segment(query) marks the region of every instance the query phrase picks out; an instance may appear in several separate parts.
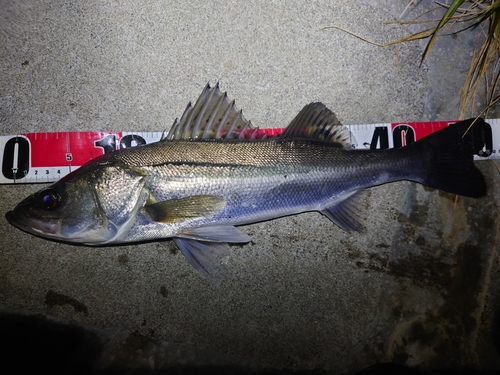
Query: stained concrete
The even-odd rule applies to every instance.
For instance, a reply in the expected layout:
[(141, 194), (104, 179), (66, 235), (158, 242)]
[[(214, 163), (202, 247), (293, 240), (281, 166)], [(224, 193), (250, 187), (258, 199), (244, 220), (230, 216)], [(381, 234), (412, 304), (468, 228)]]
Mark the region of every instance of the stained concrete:
[[(478, 162), (490, 188), (487, 196), (480, 199), (459, 198), (411, 183), (396, 183), (371, 189), (365, 202), (367, 234), (347, 234), (315, 212), (242, 227), (253, 239), (248, 245), (232, 247), (224, 263), (226, 278), (220, 287), (211, 286), (196, 272), (170, 242), (93, 249), (50, 242), (22, 233), (0, 219), (0, 320), (3, 337), (12, 338), (12, 347), (22, 347), (24, 336), (35, 350), (43, 347), (41, 365), (67, 364), (51, 354), (65, 342), (76, 361), (66, 365), (89, 370), (146, 371), (173, 369), (254, 372), (283, 371), (353, 373), (375, 363), (390, 361), (423, 369), (455, 368), (500, 369), (500, 267), (498, 253), (499, 176), (493, 162)], [(423, 44), (416, 42), (381, 49), (337, 30), (321, 28), (335, 24), (384, 43), (407, 33), (406, 26), (383, 23), (399, 18), (406, 4), (398, 1), (340, 1), (317, 2), (295, 1), (285, 2), (179, 2), (91, 1), (1, 2), (0, 115), (1, 135), (37, 131), (102, 130), (149, 131), (167, 129), (190, 100), (195, 100), (207, 82), (219, 82), (257, 127), (284, 127), (307, 102), (322, 101), (346, 124), (456, 118), (463, 66), (467, 65), (472, 37), (441, 40), (431, 58), (420, 67)], [(0, 186), (0, 212), (4, 213), (41, 185)], [(430, 1), (420, 1), (402, 16), (409, 17), (430, 6)], [(7, 363), (21, 369), (23, 363), (11, 349)], [(68, 341), (57, 334), (61, 330), (85, 339)]]

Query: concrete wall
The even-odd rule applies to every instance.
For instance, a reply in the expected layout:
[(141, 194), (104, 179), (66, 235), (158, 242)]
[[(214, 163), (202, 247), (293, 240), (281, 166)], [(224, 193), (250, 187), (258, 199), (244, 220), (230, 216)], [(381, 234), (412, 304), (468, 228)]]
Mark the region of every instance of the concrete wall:
[[(234, 366), (242, 371), (261, 369), (308, 370), (321, 369), (334, 373), (351, 373), (378, 362), (389, 361), (426, 368), (471, 366), (499, 369), (499, 308), (498, 208), (499, 174), (492, 161), (478, 163), (489, 184), (489, 194), (480, 200), (457, 197), (404, 181), (371, 189), (365, 208), (367, 234), (346, 234), (317, 212), (242, 227), (254, 240), (246, 246), (232, 246), (224, 266), (227, 276), (220, 288), (211, 286), (194, 270), (171, 242), (94, 249), (50, 242), (22, 233), (0, 218), (0, 306), (3, 311), (2, 330), (21, 342), (40, 327), (37, 319), (48, 318), (48, 333), (59, 323), (80, 325), (92, 338), (88, 366), (154, 369), (179, 366)], [(102, 130), (159, 131), (169, 128), (188, 103), (196, 99), (207, 82), (219, 82), (253, 123), (260, 127), (284, 127), (307, 102), (322, 101), (346, 124), (456, 118), (459, 93), (475, 35), (440, 41), (429, 61), (419, 67), (423, 44), (417, 42), (384, 48), (373, 46), (338, 30), (321, 28), (335, 24), (382, 43), (405, 36), (406, 26), (383, 24), (400, 16), (406, 3), (380, 0), (256, 2), (236, 1), (204, 2), (136, 1), (0, 1), (0, 135), (25, 132)], [(41, 185), (0, 185), (0, 213), (5, 213)], [(405, 13), (408, 18), (431, 4), (425, 0)], [(40, 351), (42, 358), (50, 358), (54, 351)]]

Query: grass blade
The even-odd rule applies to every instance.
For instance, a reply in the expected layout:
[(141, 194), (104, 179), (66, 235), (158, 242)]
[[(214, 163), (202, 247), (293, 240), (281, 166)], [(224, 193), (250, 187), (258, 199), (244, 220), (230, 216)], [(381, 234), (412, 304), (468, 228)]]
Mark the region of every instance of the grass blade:
[(459, 7), (463, 4), (464, 0), (454, 0), (446, 12), (443, 16), (439, 23), (431, 34), (431, 37), (425, 49), (422, 57), (421, 64), (425, 61), (433, 46), (436, 40), (438, 33), (443, 27), (447, 23), (448, 23)]

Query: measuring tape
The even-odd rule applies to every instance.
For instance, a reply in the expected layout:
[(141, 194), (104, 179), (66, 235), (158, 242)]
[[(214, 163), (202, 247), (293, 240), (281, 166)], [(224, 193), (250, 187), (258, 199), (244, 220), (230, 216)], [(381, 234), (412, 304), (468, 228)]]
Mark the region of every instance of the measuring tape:
[[(113, 151), (160, 141), (164, 132), (45, 132), (43, 133), (29, 133), (7, 136), (0, 136), (0, 154), (2, 158), (2, 170), (0, 176), (0, 184), (37, 183), (47, 183), (54, 182), (96, 157)], [(352, 134), (351, 147), (357, 149), (379, 149), (399, 147), (405, 146), (446, 127), (457, 121), (435, 121), (431, 122), (403, 122), (378, 124), (346, 125)], [(486, 124), (477, 124), (474, 128), (474, 160), (480, 160), (500, 159), (500, 119), (489, 119)], [(274, 136), (280, 134), (285, 128), (259, 129), (260, 135)]]

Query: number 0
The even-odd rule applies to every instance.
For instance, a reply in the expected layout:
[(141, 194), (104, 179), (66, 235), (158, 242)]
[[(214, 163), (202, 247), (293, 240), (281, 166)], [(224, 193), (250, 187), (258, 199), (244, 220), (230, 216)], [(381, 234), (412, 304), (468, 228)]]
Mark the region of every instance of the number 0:
[(2, 173), (5, 178), (13, 180), (24, 178), (29, 171), (30, 143), (25, 137), (14, 137), (8, 141), (5, 145), (3, 156)]

